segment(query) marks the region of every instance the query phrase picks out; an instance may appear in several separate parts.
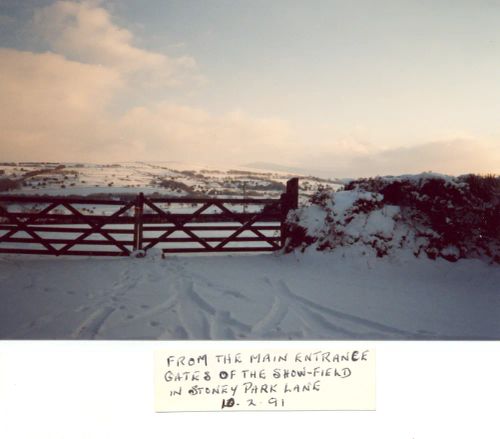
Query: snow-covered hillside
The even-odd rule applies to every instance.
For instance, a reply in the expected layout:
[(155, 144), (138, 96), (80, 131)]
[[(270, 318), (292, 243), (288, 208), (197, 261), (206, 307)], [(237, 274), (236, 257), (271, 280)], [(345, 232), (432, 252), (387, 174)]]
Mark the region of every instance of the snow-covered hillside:
[[(15, 183), (10, 193), (61, 195), (129, 194), (141, 192), (165, 196), (227, 196), (276, 197), (283, 191), (287, 180), (298, 174), (276, 171), (271, 171), (245, 167), (212, 167), (204, 165), (173, 162), (131, 162), (104, 164), (72, 163), (26, 163), (0, 163), (0, 184), (2, 179)], [(300, 193), (304, 200), (320, 187), (329, 187), (333, 189), (341, 187), (340, 181), (309, 176), (300, 176)]]

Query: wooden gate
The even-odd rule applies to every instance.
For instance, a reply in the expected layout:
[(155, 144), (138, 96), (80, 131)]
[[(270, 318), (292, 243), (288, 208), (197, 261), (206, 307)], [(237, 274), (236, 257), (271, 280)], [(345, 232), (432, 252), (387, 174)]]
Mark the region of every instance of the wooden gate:
[(287, 189), (279, 199), (233, 198), (170, 198), (148, 197), (141, 194), (130, 200), (90, 199), (86, 197), (14, 196), (0, 196), (0, 253), (46, 254), (51, 255), (127, 256), (134, 252), (139, 255), (153, 248), (159, 248), (165, 253), (274, 251), (283, 248), (287, 235), (286, 218), (289, 210), (298, 207), (298, 178), (287, 181)]

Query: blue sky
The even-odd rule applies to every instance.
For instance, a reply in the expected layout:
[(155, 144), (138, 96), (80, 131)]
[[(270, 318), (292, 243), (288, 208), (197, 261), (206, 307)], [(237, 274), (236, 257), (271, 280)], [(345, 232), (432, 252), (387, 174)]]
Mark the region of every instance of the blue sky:
[[(1, 97), (16, 113), (15, 122), (5, 127), (0, 144), (7, 157), (23, 159), (43, 154), (57, 160), (173, 159), (240, 164), (255, 161), (276, 162), (338, 175), (365, 175), (427, 171), (451, 173), (500, 171), (500, 1), (257, 1), (97, 1), (71, 2), (0, 0), (0, 46), (6, 72)], [(22, 90), (22, 100), (17, 99), (14, 90)]]

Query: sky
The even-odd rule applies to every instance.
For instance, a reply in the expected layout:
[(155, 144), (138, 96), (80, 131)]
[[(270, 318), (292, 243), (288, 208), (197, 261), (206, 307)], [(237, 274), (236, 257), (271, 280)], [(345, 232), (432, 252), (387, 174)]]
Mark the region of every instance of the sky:
[(333, 177), (356, 177), (431, 171), (456, 175), (468, 172), (500, 174), (500, 0), (380, 0), (321, 0), (147, 0), (90, 0), (86, 1), (0, 0), (0, 161), (181, 161), (214, 165), (240, 165), (264, 161)]

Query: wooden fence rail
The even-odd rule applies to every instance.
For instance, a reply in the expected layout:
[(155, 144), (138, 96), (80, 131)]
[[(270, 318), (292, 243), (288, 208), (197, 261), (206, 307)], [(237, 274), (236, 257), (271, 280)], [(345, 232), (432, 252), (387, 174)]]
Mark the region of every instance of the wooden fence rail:
[(279, 199), (195, 198), (189, 197), (181, 198), (148, 197), (141, 193), (130, 201), (91, 199), (84, 197), (22, 196), (0, 195), (0, 253), (16, 253), (56, 255), (127, 256), (133, 253), (142, 254), (155, 247), (161, 248), (164, 253), (201, 252), (239, 252), (280, 250), (284, 245), (287, 237), (286, 218), (290, 210), (298, 207), (298, 178), (287, 181), (287, 189)]

